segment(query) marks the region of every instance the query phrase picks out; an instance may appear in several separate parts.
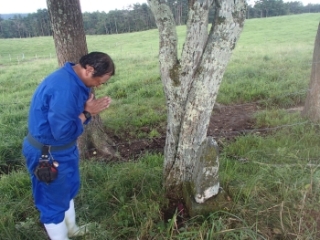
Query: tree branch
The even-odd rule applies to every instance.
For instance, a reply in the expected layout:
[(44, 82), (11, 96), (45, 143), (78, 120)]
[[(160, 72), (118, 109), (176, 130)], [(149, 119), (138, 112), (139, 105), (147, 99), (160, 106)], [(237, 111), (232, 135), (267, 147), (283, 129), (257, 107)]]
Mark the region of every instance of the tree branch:
[(182, 67), (182, 71), (184, 74), (193, 75), (195, 70), (199, 64), (203, 53), (204, 47), (207, 41), (208, 35), (208, 23), (209, 11), (212, 6), (213, 0), (199, 0), (197, 1), (189, 1), (189, 11), (187, 25), (187, 31), (186, 38), (181, 59), (184, 61), (181, 63)]
[[(159, 31), (160, 45), (159, 52), (159, 56), (160, 64), (165, 63), (168, 67), (168, 62), (171, 69), (177, 62), (177, 42), (178, 42), (175, 24), (173, 15), (169, 7), (166, 2), (167, 1), (161, 0), (148, 0), (148, 3), (153, 14)], [(163, 65), (160, 66), (163, 67)]]
[(202, 68), (206, 69), (206, 62), (217, 62), (221, 55), (225, 55), (230, 57), (232, 50), (233, 50), (243, 28), (244, 23), (246, 15), (246, 9), (247, 5), (245, 0), (215, 0), (215, 15), (209, 35), (207, 44), (204, 51), (204, 59), (201, 64)]

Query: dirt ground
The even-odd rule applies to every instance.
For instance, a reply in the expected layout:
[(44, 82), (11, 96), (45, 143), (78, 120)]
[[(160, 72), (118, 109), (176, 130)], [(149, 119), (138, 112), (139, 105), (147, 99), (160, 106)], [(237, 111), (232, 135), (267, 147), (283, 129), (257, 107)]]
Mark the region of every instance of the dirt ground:
[[(255, 127), (255, 122), (252, 114), (262, 109), (256, 103), (249, 103), (248, 104), (230, 105), (226, 106), (218, 104), (215, 105), (208, 129), (208, 135), (214, 137), (218, 144), (223, 146), (223, 144), (233, 140), (236, 136), (243, 135), (254, 132), (267, 133), (265, 128), (259, 129)], [(159, 131), (163, 134), (161, 137), (153, 139), (146, 139), (142, 140), (136, 139), (114, 139), (117, 145), (119, 152), (124, 160), (125, 161), (129, 159), (136, 159), (147, 152), (163, 152), (165, 141), (165, 128)], [(177, 210), (179, 214), (177, 215), (176, 228), (180, 228), (189, 218), (186, 206), (183, 200), (169, 199), (169, 205), (164, 209), (162, 209), (162, 214), (164, 222), (166, 222), (173, 217)], [(270, 237), (270, 239), (283, 239), (282, 234), (279, 238), (276, 233), (266, 231), (265, 235)], [(301, 111), (302, 107), (298, 106), (291, 109), (286, 109), (290, 112)], [(312, 215), (317, 222), (320, 221), (317, 214), (313, 211)], [(147, 128), (141, 130), (148, 132)]]
[[(232, 140), (235, 137), (239, 135), (244, 134), (249, 131), (257, 131), (254, 127), (253, 113), (259, 109), (259, 106), (253, 103), (248, 104), (225, 106), (218, 104), (215, 105), (208, 129), (208, 135), (213, 136), (218, 143)], [(158, 129), (162, 137), (150, 139), (136, 139), (126, 136), (126, 139), (121, 139), (109, 133), (108, 134), (114, 141), (118, 151), (124, 161), (135, 159), (137, 159), (144, 154), (148, 152), (157, 153), (163, 153), (165, 142), (165, 129)], [(184, 220), (188, 218), (188, 214), (186, 211), (185, 203), (182, 201), (173, 199), (169, 199), (169, 204), (166, 209), (162, 209), (163, 219), (165, 222), (173, 216), (178, 208), (179, 212), (183, 212), (184, 217), (178, 217), (177, 222), (178, 225), (183, 224)], [(148, 132), (149, 128), (143, 128), (142, 131)]]
[[(230, 140), (236, 136), (243, 134), (254, 129), (253, 113), (259, 109), (258, 105), (252, 103), (247, 104), (225, 106), (218, 104), (214, 107), (213, 113), (211, 119), (208, 130), (208, 135), (213, 136), (218, 143), (221, 140)], [(118, 152), (124, 160), (132, 159), (136, 159), (147, 152), (158, 153), (163, 151), (165, 143), (165, 129), (157, 129), (161, 133), (161, 137), (150, 139), (135, 139), (131, 138), (121, 139), (116, 136), (109, 135), (114, 141)], [(148, 132), (150, 130), (147, 128), (143, 128), (142, 131)]]

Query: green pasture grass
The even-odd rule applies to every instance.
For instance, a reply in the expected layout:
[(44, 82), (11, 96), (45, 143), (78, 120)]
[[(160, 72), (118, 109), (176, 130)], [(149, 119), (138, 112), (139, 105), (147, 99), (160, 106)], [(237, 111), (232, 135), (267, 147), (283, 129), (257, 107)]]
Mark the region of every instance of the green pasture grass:
[[(260, 101), (269, 106), (289, 107), (297, 104), (301, 104), (304, 100), (310, 79), (312, 57), (315, 38), (320, 18), (318, 14), (307, 14), (303, 15), (296, 15), (263, 19), (246, 20), (243, 32), (233, 54), (224, 76), (218, 96), (217, 101), (223, 103), (228, 104), (236, 102), (245, 102)], [(304, 20), (300, 21), (302, 16)]]
[(56, 68), (56, 60), (50, 60), (43, 61), (39, 60), (32, 60), (32, 63), (28, 62), (23, 62), (18, 65), (14, 65), (2, 67), (0, 66), (0, 126), (1, 139), (0, 150), (0, 165), (10, 165), (14, 164), (21, 159), (21, 150), (22, 140), (27, 132), (27, 117), (32, 93), (43, 78)]
[[(319, 173), (317, 165), (309, 165), (308, 157), (301, 159), (295, 158), (291, 161), (287, 161), (287, 157), (276, 150), (270, 149), (269, 154), (275, 156), (263, 161), (259, 155), (253, 155), (244, 162), (240, 157), (248, 157), (245, 153), (237, 152), (238, 158), (230, 155), (233, 147), (232, 143), (229, 148), (225, 148), (221, 154), (220, 178), (223, 189), (230, 196), (231, 207), (211, 214), (207, 216), (199, 216), (186, 220), (181, 228), (176, 226), (176, 214), (165, 221), (161, 212), (168, 204), (162, 188), (162, 155), (146, 155), (137, 162), (119, 163), (107, 165), (103, 163), (82, 161), (81, 165), (82, 183), (81, 191), (75, 200), (78, 223), (82, 224), (90, 222), (95, 224), (95, 228), (87, 235), (85, 239), (196, 239), (272, 239), (275, 235), (282, 239), (292, 236), (296, 239), (316, 239), (317, 233), (317, 228), (314, 224), (319, 208)], [(0, 208), (2, 212), (0, 228), (0, 239), (44, 239), (45, 231), (39, 221), (39, 215), (33, 205), (28, 174), (24, 171), (18, 171), (2, 177), (0, 184)], [(263, 144), (257, 144), (255, 149), (261, 152), (265, 151)], [(292, 140), (296, 137), (290, 135), (286, 137)]]
[[(222, 140), (220, 176), (223, 190), (229, 194), (231, 207), (207, 216), (199, 216), (187, 220), (181, 229), (176, 227), (177, 213), (165, 222), (161, 211), (169, 203), (163, 198), (162, 179), (163, 155), (147, 155), (134, 162), (111, 164), (88, 161), (81, 162), (82, 188), (76, 200), (76, 205), (79, 223), (96, 222), (98, 226), (84, 239), (276, 239), (318, 239), (316, 221), (319, 208), (319, 126), (301, 118), (300, 113), (284, 109), (304, 103), (310, 76), (313, 46), (320, 18), (318, 14), (303, 14), (291, 16), (248, 20), (224, 76), (217, 101), (224, 104), (239, 104), (247, 102), (257, 102), (266, 108), (255, 115), (257, 130), (253, 132), (247, 132), (230, 142)], [(97, 98), (108, 94), (113, 100), (109, 109), (101, 114), (103, 122), (109, 130), (123, 137), (128, 135), (143, 138), (158, 137), (166, 122), (166, 106), (158, 66), (158, 34), (157, 29), (138, 33), (87, 37), (89, 51), (104, 51), (110, 54), (116, 64), (116, 74), (105, 87), (96, 89)], [(10, 165), (11, 161), (21, 158), (21, 142), (27, 131), (28, 108), (33, 91), (45, 76), (57, 68), (52, 37), (42, 37), (29, 39), (0, 39), (0, 165)], [(0, 175), (0, 239), (45, 239), (45, 232), (39, 221), (38, 211), (33, 207), (29, 176), (24, 168), (5, 175)], [(178, 26), (179, 52), (185, 35), (185, 26)], [(149, 132), (141, 131), (147, 125)]]
[(18, 64), (24, 61), (31, 61), (35, 59), (55, 59), (56, 57), (55, 49), (53, 39), (52, 37), (37, 37), (35, 38), (24, 38), (18, 39), (20, 38), (8, 39), (0, 39), (0, 65), (11, 65)]

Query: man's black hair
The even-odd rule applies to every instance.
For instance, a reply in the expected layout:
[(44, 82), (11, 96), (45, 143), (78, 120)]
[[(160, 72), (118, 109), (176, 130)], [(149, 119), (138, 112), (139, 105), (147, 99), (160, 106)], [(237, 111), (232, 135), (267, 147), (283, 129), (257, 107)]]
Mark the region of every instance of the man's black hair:
[(115, 66), (113, 61), (109, 55), (105, 53), (101, 52), (92, 52), (86, 55), (85, 55), (80, 58), (79, 63), (83, 68), (86, 68), (86, 65), (92, 66), (94, 68), (94, 72), (93, 77), (100, 77), (110, 72), (111, 76), (115, 74)]

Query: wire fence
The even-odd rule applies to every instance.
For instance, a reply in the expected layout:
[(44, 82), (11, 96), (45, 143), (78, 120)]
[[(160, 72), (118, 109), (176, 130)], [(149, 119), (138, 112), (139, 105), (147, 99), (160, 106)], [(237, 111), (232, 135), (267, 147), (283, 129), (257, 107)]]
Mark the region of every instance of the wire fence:
[[(18, 50), (6, 51), (2, 49), (0, 51), (0, 66), (3, 65), (18, 64), (22, 62), (29, 62), (41, 59), (41, 60), (45, 59), (49, 60), (54, 59), (58, 59), (54, 48), (45, 47), (44, 51), (41, 51), (41, 47), (36, 51), (31, 51), (27, 49), (22, 50)], [(105, 51), (114, 58), (121, 57), (135, 57), (141, 55), (141, 49), (146, 52), (150, 54), (154, 53), (157, 54), (159, 48), (157, 42), (148, 44), (144, 43), (138, 43), (131, 47), (131, 48), (123, 44), (116, 42), (112, 44), (108, 44), (107, 49), (99, 50), (100, 51)], [(183, 45), (179, 44), (178, 49), (182, 49)], [(93, 49), (94, 52), (98, 49)]]
[[(264, 99), (257, 101), (249, 102), (238, 104), (232, 104), (232, 106), (244, 106), (250, 104), (258, 104), (256, 105), (264, 104), (273, 100), (273, 98), (266, 98), (268, 99)], [(311, 89), (305, 89), (300, 91), (291, 93), (284, 94), (280, 97), (286, 98), (284, 97), (292, 96), (303, 95), (307, 93)], [(17, 101), (17, 102), (4, 103), (0, 103), (0, 106), (6, 106), (11, 105), (22, 104), (29, 105), (30, 103), (30, 101), (26, 102)], [(227, 106), (221, 106), (224, 107), (229, 107)]]
[[(306, 158), (295, 156), (296, 157), (289, 156), (285, 156), (275, 151), (273, 153), (269, 152), (262, 151), (260, 152), (256, 152), (256, 154), (267, 156), (267, 155), (271, 158), (276, 158), (280, 159), (291, 158), (287, 160), (294, 160), (294, 163), (285, 163), (281, 164), (262, 162), (255, 160), (244, 159), (243, 157), (239, 156), (226, 156), (227, 158), (232, 159), (244, 164), (251, 163), (263, 166), (274, 167), (290, 167), (294, 166), (308, 168), (318, 168), (320, 158), (310, 157), (304, 157)], [(311, 122), (307, 120), (290, 124), (284, 124), (276, 126), (270, 127), (259, 128), (254, 126), (250, 129), (232, 130), (230, 132), (226, 132), (222, 129), (215, 132), (211, 135), (219, 142), (220, 139), (225, 139), (231, 136), (230, 133), (232, 134), (232, 138), (237, 136), (241, 136), (249, 134), (254, 134), (258, 132), (260, 133), (275, 132), (280, 129), (291, 128), (297, 126), (301, 126), (306, 125), (315, 126), (319, 127), (320, 125)], [(139, 145), (143, 146), (147, 143), (149, 147), (147, 151), (152, 151), (152, 143), (156, 142), (157, 149), (161, 152), (159, 149), (159, 144), (164, 146), (165, 140), (166, 135), (162, 135), (157, 137), (152, 138), (134, 139), (136, 140), (131, 139), (127, 140), (119, 137), (118, 141), (111, 145), (110, 146), (116, 149), (125, 147), (129, 149), (131, 145)], [(9, 165), (11, 164), (15, 165), (15, 164), (19, 165), (19, 162), (23, 162), (23, 159), (11, 159), (7, 160), (0, 161), (0, 165), (3, 164)], [(219, 108), (226, 108), (235, 106), (240, 107), (245, 106), (251, 104), (258, 104), (262, 101), (257, 101), (253, 103), (245, 103), (241, 104), (220, 106)], [(7, 106), (18, 104), (25, 104), (29, 106), (30, 102), (12, 102), (14, 103), (0, 104), (0, 105)], [(301, 91), (297, 93), (302, 93), (306, 91)], [(296, 163), (298, 159), (300, 163)], [(140, 152), (139, 155), (140, 157), (142, 152)], [(298, 94), (296, 93), (290, 93), (293, 94)]]
[(0, 55), (0, 65), (9, 64), (18, 64), (22, 62), (28, 62), (41, 59), (55, 59), (57, 58), (55, 53), (42, 53), (31, 55), (32, 54), (27, 55), (27, 54), (22, 53), (20, 54), (4, 54)]
[[(1, 53), (0, 56), (0, 67), (1, 65), (10, 64), (15, 64), (23, 62), (29, 62), (41, 59), (41, 60), (45, 59), (48, 60), (57, 59), (56, 53), (54, 52), (46, 52), (30, 53), (26, 53), (20, 52), (22, 53)], [(125, 50), (121, 51), (122, 47), (120, 46), (116, 51), (114, 47), (113, 47), (107, 50), (108, 54), (113, 56), (114, 57), (123, 57), (121, 56), (129, 57), (138, 56), (136, 55), (141, 53), (138, 51), (129, 51)], [(144, 46), (144, 50), (148, 50), (157, 54), (158, 52), (158, 48), (155, 48), (153, 45), (148, 47)], [(309, 66), (310, 66), (314, 64), (319, 64), (320, 62), (316, 61), (317, 62), (309, 61), (304, 63)], [(252, 52), (252, 50), (239, 50), (239, 52), (244, 53), (248, 52)], [(182, 49), (182, 44), (178, 49), (181, 51)]]
[[(263, 132), (273, 131), (284, 128), (288, 128), (299, 125), (304, 125), (309, 123), (315, 126), (319, 126), (319, 124), (315, 124), (307, 120), (308, 121), (296, 122), (298, 123), (279, 125), (274, 127), (262, 128), (243, 129), (238, 131), (236, 130), (232, 130), (232, 134), (235, 135), (246, 134), (250, 134), (254, 133), (258, 131)], [(256, 104), (254, 105), (259, 105), (266, 102), (268, 100), (261, 100), (259, 101), (251, 102), (240, 104), (235, 104), (220, 106), (219, 107), (220, 110), (225, 108), (234, 107), (239, 107)], [(27, 106), (29, 106), (31, 102), (29, 101), (27, 102), (21, 102), (1, 103), (0, 106), (8, 106), (12, 105), (21, 104)], [(224, 132), (224, 130), (220, 131), (214, 133), (215, 137), (219, 138), (223, 138), (228, 136), (229, 135)], [(303, 90), (305, 91), (300, 91), (295, 93), (291, 93), (284, 96), (302, 94), (306, 93), (307, 90)], [(140, 142), (145, 140), (139, 140), (137, 141), (131, 141), (131, 144)], [(119, 143), (116, 145), (120, 145), (124, 143)], [(159, 137), (162, 138), (166, 136), (164, 136)]]

